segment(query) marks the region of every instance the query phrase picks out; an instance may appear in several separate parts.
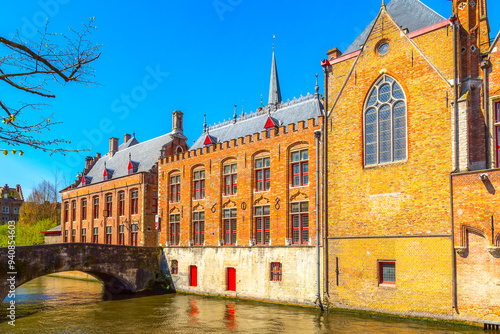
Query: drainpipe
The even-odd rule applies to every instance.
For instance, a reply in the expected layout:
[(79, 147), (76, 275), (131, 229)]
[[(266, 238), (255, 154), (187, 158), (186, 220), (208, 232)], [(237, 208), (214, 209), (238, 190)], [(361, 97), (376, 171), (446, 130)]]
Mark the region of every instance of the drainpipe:
[(453, 187), (453, 171), (450, 175), (450, 197), (451, 219), (451, 237), (452, 259), (452, 307), (458, 315), (457, 288), (457, 274), (456, 253), (454, 247), (454, 239), (455, 235), (454, 230), (454, 208)]
[(457, 299), (457, 277), (456, 254), (454, 247), (454, 216), (453, 193), (453, 185), (452, 174), (459, 170), (459, 126), (458, 97), (458, 41), (457, 41), (459, 30), (459, 23), (456, 16), (453, 21), (453, 43), (454, 59), (453, 57), (454, 65), (454, 101), (455, 123), (455, 157), (454, 168), (449, 177), (450, 179), (450, 197), (451, 219), (451, 243), (452, 277), (452, 307), (458, 314)]
[(454, 144), (455, 148), (455, 158), (453, 171), (458, 171), (459, 169), (459, 121), (458, 98), (459, 93), (458, 88), (458, 39), (457, 41), (459, 30), (459, 24), (456, 16), (453, 21), (453, 48), (454, 56), (453, 54), (454, 70), (454, 98), (455, 128)]
[(485, 117), (486, 131), (485, 137), (486, 167), (487, 169), (492, 168), (492, 161), (490, 151), (490, 122), (489, 99), (489, 85), (488, 70), (491, 64), (488, 58), (485, 58), (481, 63), (481, 67), (483, 71), (483, 104)]
[(320, 272), (320, 228), (319, 224), (320, 208), (320, 181), (320, 164), (320, 139), (322, 134), (321, 130), (316, 130), (314, 133), (316, 141), (316, 196), (315, 200), (316, 204), (316, 234), (317, 268), (317, 297), (316, 301), (321, 309), (323, 311), (323, 306), (321, 301), (320, 288), (320, 283), (321, 279)]
[(328, 70), (329, 64), (327, 60), (322, 63), (324, 74), (324, 106), (325, 114), (323, 120), (323, 134), (322, 157), (322, 195), (323, 211), (322, 215), (323, 233), (323, 248), (324, 290), (327, 296), (329, 296), (329, 281), (328, 274), (329, 270), (328, 243), (328, 204), (328, 167), (327, 162), (328, 144), (328, 140), (327, 136), (328, 132), (328, 117), (327, 113), (329, 109), (328, 103), (329, 91), (328, 92), (329, 74)]

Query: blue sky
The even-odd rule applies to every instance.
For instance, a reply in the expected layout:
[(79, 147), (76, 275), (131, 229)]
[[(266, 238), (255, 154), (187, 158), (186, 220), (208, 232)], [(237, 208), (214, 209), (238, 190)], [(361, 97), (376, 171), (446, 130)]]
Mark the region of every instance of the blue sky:
[[(67, 148), (90, 148), (91, 152), (71, 153), (66, 156), (48, 154), (26, 148), (24, 156), (1, 156), (0, 184), (22, 184), (26, 196), (32, 187), (43, 179), (52, 180), (54, 170), (58, 169), (71, 181), (84, 166), (84, 156), (107, 152), (109, 136), (119, 137), (122, 144), (124, 134), (135, 132), (138, 141), (144, 141), (171, 131), (171, 112), (178, 109), (185, 113), (184, 130), (190, 144), (200, 135), (203, 125), (203, 114), (207, 114), (207, 122), (211, 124), (232, 117), (235, 103), (247, 112), (254, 110), (259, 106), (261, 93), (266, 104), (268, 92), (273, 38), (275, 34), (276, 54), (283, 100), (314, 92), (315, 74), (323, 75), (320, 60), (326, 58), (325, 52), (334, 47), (344, 50), (376, 15), (380, 7), (380, 0), (332, 1), (319, 0), (307, 3), (303, 1), (224, 0), (188, 1), (152, 0), (137, 1), (95, 0), (24, 0), (21, 6), (19, 0), (4, 0), (2, 4), (2, 18), (0, 22), (0, 35), (7, 36), (19, 29), (27, 34), (45, 18), (50, 18), (50, 31), (65, 32), (69, 26), (76, 29), (93, 16), (98, 29), (92, 32), (95, 43), (103, 44), (101, 57), (95, 64), (97, 86), (88, 87), (70, 84), (64, 87), (53, 87), (57, 99), (37, 101), (51, 104), (43, 110), (45, 114), (54, 113), (54, 121), (64, 122), (41, 136), (45, 138), (62, 138), (73, 141)], [(451, 0), (423, 0), (427, 5), (446, 18), (451, 15)], [(27, 95), (2, 86), (0, 91), (5, 102), (27, 100)], [(500, 2), (490, 0), (488, 4), (489, 15), (492, 19), (500, 13)], [(492, 39), (500, 28), (500, 20), (490, 19)]]

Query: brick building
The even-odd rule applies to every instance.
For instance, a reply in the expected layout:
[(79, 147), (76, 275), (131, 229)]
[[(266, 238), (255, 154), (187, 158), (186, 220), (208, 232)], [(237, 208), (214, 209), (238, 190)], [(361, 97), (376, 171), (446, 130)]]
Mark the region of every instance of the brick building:
[(141, 143), (133, 136), (126, 134), (123, 142), (120, 146), (118, 138), (110, 138), (109, 152), (103, 156), (98, 152), (95, 157), (87, 157), (85, 169), (73, 185), (61, 191), (62, 204), (61, 215), (63, 242), (87, 242), (142, 246), (157, 246), (157, 234), (155, 222), (158, 211), (158, 159), (162, 154), (169, 155), (187, 150), (186, 138), (183, 134), (183, 114), (176, 110), (173, 114), (173, 132), (161, 136)]
[(462, 315), (477, 321), (499, 324), (500, 318), (500, 225), (498, 217), (500, 217), (500, 200), (497, 191), (500, 185), (500, 149), (499, 145), (500, 135), (499, 127), (500, 123), (500, 72), (497, 68), (500, 64), (500, 53), (498, 47), (500, 32), (489, 48), (489, 43), (485, 45), (480, 69), (483, 81), (481, 88), (481, 107), (487, 121), (486, 126), (487, 139), (488, 169), (476, 171), (468, 171), (461, 173), (455, 173), (452, 177), (452, 196), (453, 210), (454, 244), (457, 253), (456, 260), (457, 284), (456, 291), (458, 308)]
[[(459, 259), (457, 271), (454, 244), (468, 239), (462, 234), (464, 224), (474, 225), (481, 216), (482, 236), (489, 236), (486, 220), (494, 210), (483, 210), (485, 204), (493, 209), (494, 201), (487, 202), (489, 194), (482, 189), (476, 173), (470, 188), (456, 194), (463, 206), (456, 213), (451, 210), (450, 178), (451, 174), (499, 166), (495, 146), (496, 129), (487, 126), (496, 122), (491, 109), (498, 95), (484, 99), (484, 87), (489, 81), (483, 76), (482, 60), (489, 57), (491, 62), (497, 56), (490, 45), (486, 1), (452, 0), (452, 18), (445, 19), (418, 0), (393, 0), (386, 6), (383, 2), (378, 15), (343, 54), (337, 49), (332, 49), (324, 62), (327, 114), (326, 145), (328, 174), (325, 183), (327, 243), (325, 255), (325, 300), (332, 307), (374, 311), (406, 315), (500, 322), (500, 304), (497, 297), (487, 300), (487, 295), (499, 294), (497, 286), (487, 280), (499, 281), (498, 256), (483, 248), (480, 254), (475, 252), (467, 268), (463, 259)], [(493, 87), (499, 75), (493, 70), (490, 75), (491, 91), (499, 94), (499, 86)], [(468, 211), (469, 221), (460, 222)], [(477, 271), (483, 271), (478, 277), (473, 277)]]
[(1, 217), (0, 224), (5, 224), (9, 221), (18, 221), (19, 219), (20, 206), (24, 203), (24, 199), (21, 186), (17, 184), (15, 188), (10, 188), (7, 184), (1, 188), (0, 207), (1, 208), (0, 217)]
[(159, 164), (159, 194), (162, 223), (161, 240), (178, 291), (314, 305), (316, 298), (316, 226), (317, 222), (316, 201), (316, 179), (317, 153), (315, 131), (320, 130), (323, 122), (323, 106), (316, 85), (316, 93), (286, 102), (282, 102), (275, 58), (273, 52), (269, 104), (252, 113), (237, 115), (235, 111), (232, 119), (214, 126), (204, 125), (204, 130), (189, 151), (161, 158)]

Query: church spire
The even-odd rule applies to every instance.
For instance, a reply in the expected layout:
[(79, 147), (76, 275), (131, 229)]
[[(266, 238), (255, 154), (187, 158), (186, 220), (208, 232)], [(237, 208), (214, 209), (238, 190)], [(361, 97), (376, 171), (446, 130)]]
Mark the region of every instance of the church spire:
[(272, 64), (271, 73), (270, 88), (269, 93), (269, 97), (268, 104), (274, 104), (282, 102), (281, 92), (279, 82), (277, 69), (275, 55), (274, 50), (274, 46), (273, 49)]

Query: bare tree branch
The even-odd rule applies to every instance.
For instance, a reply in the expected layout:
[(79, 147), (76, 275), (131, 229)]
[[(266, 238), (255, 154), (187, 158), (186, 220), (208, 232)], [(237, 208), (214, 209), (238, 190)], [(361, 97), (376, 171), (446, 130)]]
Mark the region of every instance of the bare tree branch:
[[(11, 40), (0, 36), (0, 54), (4, 49), (7, 53), (0, 56), (0, 81), (16, 89), (45, 98), (55, 98), (55, 94), (49, 90), (51, 81), (55, 83), (64, 84), (71, 82), (88, 85), (94, 84), (93, 79), (95, 71), (91, 64), (100, 57), (99, 47), (90, 40), (91, 31), (95, 29), (92, 18), (82, 31), (77, 31), (70, 29), (70, 36), (63, 34), (52, 34), (48, 32), (48, 22), (43, 30), (38, 32), (39, 36), (38, 41), (23, 39), (18, 33)], [(0, 98), (0, 112), (5, 114), (0, 125), (0, 148), (6, 153), (6, 148), (1, 146), (3, 144), (9, 146), (28, 146), (35, 149), (39, 149), (50, 154), (71, 152), (76, 150), (57, 148), (61, 144), (67, 144), (71, 142), (61, 139), (45, 140), (37, 139), (44, 131), (49, 131), (52, 126), (60, 123), (52, 122), (50, 118), (39, 114), (42, 104), (12, 103)], [(33, 122), (33, 116), (40, 115), (40, 120)]]

